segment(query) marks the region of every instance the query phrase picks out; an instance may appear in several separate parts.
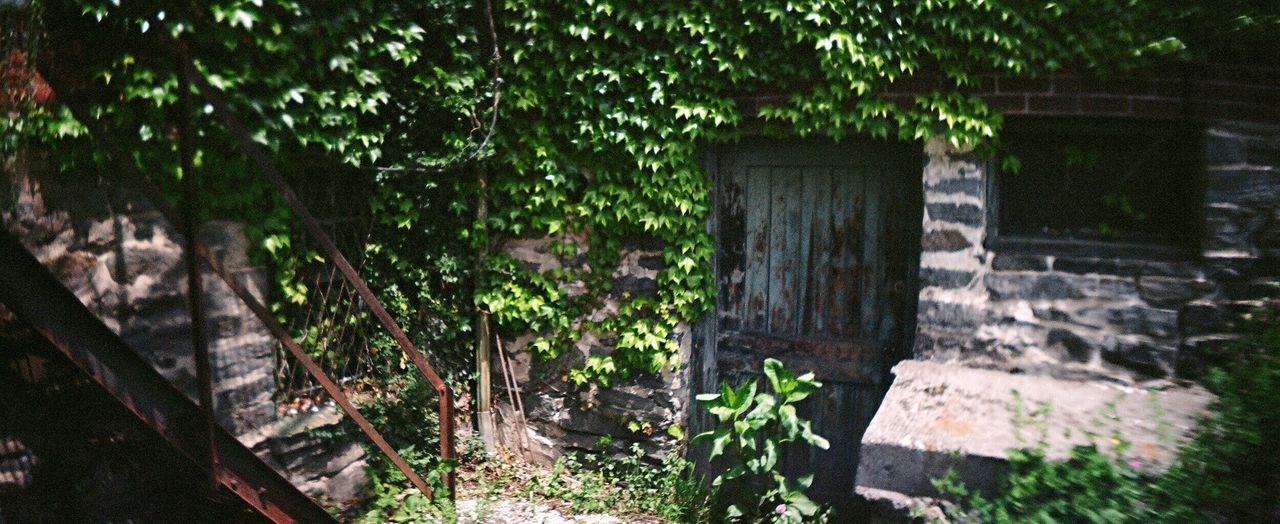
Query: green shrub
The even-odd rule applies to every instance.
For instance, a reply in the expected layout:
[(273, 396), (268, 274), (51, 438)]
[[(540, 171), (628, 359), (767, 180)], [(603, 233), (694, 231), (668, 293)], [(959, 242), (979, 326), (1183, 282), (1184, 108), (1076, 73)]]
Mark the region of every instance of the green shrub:
[(803, 493), (812, 481), (812, 475), (790, 480), (776, 469), (780, 452), (785, 444), (798, 441), (824, 449), (829, 447), (827, 440), (813, 433), (810, 422), (799, 417), (795, 405), (822, 386), (811, 373), (796, 377), (777, 359), (765, 359), (763, 368), (771, 393), (757, 392), (757, 382), (753, 380), (735, 389), (724, 383), (719, 393), (696, 396), (719, 421), (719, 428), (695, 436), (693, 442), (709, 441), (711, 446), (709, 461), (726, 454), (735, 461), (726, 471), (715, 478), (713, 483), (724, 496), (724, 517), (748, 521), (799, 522), (819, 515), (821, 508)]
[(1202, 421), (1195, 431), (1192, 441), (1181, 451), (1179, 460), (1152, 485), (1153, 512), (1172, 522), (1203, 521), (1253, 522), (1280, 522), (1280, 300), (1273, 300), (1246, 317), (1244, 338), (1222, 357), (1229, 360), (1222, 368), (1211, 370), (1204, 384), (1219, 397), (1211, 408), (1214, 414)]
[(1110, 523), (1129, 522), (1143, 514), (1144, 487), (1137, 471), (1102, 452), (1094, 445), (1074, 447), (1066, 461), (1047, 460), (1044, 446), (1010, 451), (1008, 458), (1010, 469), (997, 485), (994, 496), (987, 498), (959, 483), (954, 469), (933, 483), (939, 492), (958, 504), (948, 508), (947, 515), (952, 522), (997, 523), (1040, 522), (1079, 522)]

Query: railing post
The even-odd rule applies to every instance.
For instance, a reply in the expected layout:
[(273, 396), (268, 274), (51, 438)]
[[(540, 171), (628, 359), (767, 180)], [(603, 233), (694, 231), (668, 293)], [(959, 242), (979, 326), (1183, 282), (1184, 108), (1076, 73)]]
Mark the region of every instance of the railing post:
[[(455, 460), (454, 426), (454, 410), (452, 389), (446, 385), (439, 394), (440, 439), (441, 455), (442, 462)], [(456, 477), (455, 469), (457, 464), (451, 464), (444, 479), (448, 499), (454, 500), (456, 493), (455, 481)]]
[(182, 192), (182, 228), (186, 243), (184, 250), (184, 261), (188, 286), (188, 299), (191, 322), (191, 336), (199, 400), (205, 420), (209, 482), (212, 490), (218, 487), (219, 461), (215, 435), (216, 421), (214, 414), (210, 357), (205, 330), (205, 316), (200, 268), (196, 253), (197, 236), (199, 229), (199, 192), (194, 167), (194, 149), (191, 118), (192, 112), (190, 73), (185, 66), (187, 59), (185, 46), (182, 46), (177, 70), (179, 99), (177, 120)]

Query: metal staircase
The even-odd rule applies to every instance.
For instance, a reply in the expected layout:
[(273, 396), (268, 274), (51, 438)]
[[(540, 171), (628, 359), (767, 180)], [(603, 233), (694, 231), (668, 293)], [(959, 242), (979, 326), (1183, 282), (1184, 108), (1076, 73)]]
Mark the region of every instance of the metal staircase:
[[(9, 233), (0, 233), (0, 301), (21, 320), (29, 324), (70, 361), (172, 447), (190, 460), (193, 466), (207, 468), (203, 458), (209, 454), (203, 410), (179, 391), (132, 350), (91, 312)], [(218, 464), (211, 472), (219, 489), (232, 493), (263, 516), (277, 522), (323, 522), (335, 520), (326, 511), (299, 491), (221, 428), (213, 427), (213, 439), (218, 451)]]
[[(353, 421), (383, 455), (424, 495), (439, 496), (362, 415), (327, 369), (310, 356), (315, 353), (287, 327), (229, 271), (222, 267), (217, 257), (195, 237), (198, 197), (191, 176), (184, 176), (184, 200), (176, 211), (135, 164), (129, 151), (114, 140), (114, 131), (90, 114), (82, 100), (104, 95), (103, 87), (86, 78), (78, 56), (93, 47), (73, 38), (51, 51), (50, 67), (40, 71), (58, 98), (86, 126), (116, 168), (119, 183), (140, 191), (187, 238), (184, 253), (191, 299), (190, 306), (199, 400), (193, 402), (154, 370), (66, 288), (8, 232), (0, 234), (0, 301), (138, 419), (193, 465), (203, 470), (212, 489), (234, 495), (259, 515), (276, 522), (332, 522), (333, 517), (279, 475), (213, 421), (207, 341), (203, 339), (203, 309), (199, 301), (201, 265), (219, 277), (268, 330), (289, 357)], [(221, 94), (204, 80), (178, 42), (168, 42), (161, 53), (178, 61), (184, 112), (176, 118), (183, 171), (192, 174), (192, 95), (208, 105), (239, 144), (239, 151), (252, 161), (288, 207), (298, 229), (306, 234), (294, 240), (314, 250), (316, 260), (346, 292), (332, 294), (342, 304), (320, 304), (365, 320), (370, 329), (391, 341), (438, 394), (441, 460), (454, 458), (454, 417), (453, 392), (399, 326), (274, 166), (266, 152), (255, 142), (221, 98)], [(445, 497), (453, 498), (454, 476), (449, 472), (441, 477)]]

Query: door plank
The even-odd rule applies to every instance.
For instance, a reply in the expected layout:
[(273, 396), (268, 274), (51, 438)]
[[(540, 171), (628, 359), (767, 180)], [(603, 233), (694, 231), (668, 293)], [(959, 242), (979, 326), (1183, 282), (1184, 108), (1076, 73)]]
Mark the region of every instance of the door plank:
[(797, 274), (800, 258), (798, 253), (801, 200), (801, 169), (797, 167), (773, 167), (772, 171), (771, 188), (772, 205), (770, 231), (770, 250), (768, 307), (769, 313), (768, 332), (780, 335), (796, 334)]
[(832, 297), (828, 327), (828, 333), (841, 336), (859, 336), (857, 314), (859, 307), (861, 260), (860, 242), (863, 232), (865, 181), (861, 173), (847, 166), (835, 168), (832, 177), (833, 184), (832, 197), (832, 271), (830, 292)]
[[(862, 244), (861, 258), (864, 266), (860, 272), (860, 303), (859, 307), (860, 317), (856, 317), (861, 324), (860, 332), (863, 339), (879, 340), (878, 332), (879, 314), (882, 309), (879, 301), (880, 291), (879, 278), (883, 272), (882, 258), (879, 252), (883, 245), (883, 233), (881, 225), (881, 196), (883, 184), (867, 184), (865, 190), (865, 205), (863, 219), (865, 225), (864, 234), (859, 236)], [(868, 166), (864, 172), (869, 172), (867, 178), (884, 180), (878, 176), (870, 176), (872, 168)]]
[(746, 169), (746, 213), (744, 285), (741, 320), (743, 329), (750, 330), (763, 331), (767, 329), (769, 284), (768, 273), (770, 254), (769, 234), (771, 221), (770, 172), (767, 167), (751, 166)]
[(918, 249), (919, 207), (918, 180), (909, 177), (918, 168), (902, 150), (871, 144), (753, 139), (723, 149), (716, 166), (716, 221), (719, 318), (705, 338), (712, 348), (709, 377), (700, 387), (715, 388), (721, 378), (736, 382), (758, 379), (763, 359), (776, 357), (798, 373), (813, 372), (825, 385), (800, 405), (800, 412), (813, 422), (814, 431), (832, 441), (828, 451), (790, 445), (782, 454), (781, 470), (792, 476), (815, 473), (810, 495), (831, 502), (848, 500), (852, 490), (861, 436), (883, 396), (886, 350), (896, 342), (902, 314), (910, 308), (888, 286), (914, 271), (913, 256), (918, 260)]
[(737, 168), (732, 159), (723, 159), (718, 193), (715, 198), (717, 207), (718, 251), (716, 257), (719, 291), (718, 308), (720, 312), (719, 329), (736, 330), (742, 326), (745, 313), (744, 286), (745, 274), (744, 270), (746, 246), (746, 213), (744, 200), (747, 188), (747, 178), (743, 170)]
[(804, 168), (802, 176), (802, 198), (801, 223), (799, 229), (800, 242), (797, 275), (797, 284), (799, 292), (797, 308), (797, 334), (814, 333), (814, 313), (821, 310), (814, 302), (819, 293), (815, 282), (822, 270), (816, 267), (828, 248), (827, 243), (816, 233), (825, 229), (824, 219), (829, 217), (829, 190), (830, 180), (827, 169), (817, 166), (809, 166)]

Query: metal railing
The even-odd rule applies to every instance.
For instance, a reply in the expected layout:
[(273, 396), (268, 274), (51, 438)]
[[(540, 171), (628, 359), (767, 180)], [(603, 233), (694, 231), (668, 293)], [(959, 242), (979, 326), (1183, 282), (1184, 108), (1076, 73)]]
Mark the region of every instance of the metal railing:
[[(386, 337), (427, 381), (438, 396), (440, 458), (446, 461), (455, 458), (453, 392), (400, 327), (270, 160), (263, 148), (256, 143), (222, 98), (222, 94), (204, 79), (179, 43), (171, 42), (179, 61), (179, 84), (190, 88), (184, 90), (184, 96), (195, 94), (213, 109), (214, 114), (239, 145), (240, 150), (268, 180), (274, 192), (285, 204), (304, 233), (303, 240), (318, 258), (313, 261), (333, 290), (315, 296), (330, 303), (321, 305), (329, 314), (316, 329), (326, 329), (339, 340), (350, 335), (338, 331), (337, 316), (345, 315), (358, 320), (361, 330), (352, 333), (362, 336), (373, 334)], [(151, 202), (165, 217), (185, 233), (190, 253), (215, 273), (265, 326), (275, 340), (282, 346), (291, 366), (303, 370), (358, 427), (414, 487), (432, 499), (437, 495), (359, 411), (343, 387), (330, 376), (331, 372), (342, 374), (344, 368), (312, 358), (317, 352), (316, 339), (294, 336), (299, 331), (286, 328), (276, 317), (192, 232), (197, 231), (195, 208), (197, 195), (187, 193), (181, 214), (170, 207), (156, 185), (134, 165), (129, 154), (113, 139), (113, 134), (82, 108), (63, 98), (73, 114), (105, 149), (111, 161)], [(185, 111), (178, 120), (179, 136), (191, 136), (190, 111)], [(447, 492), (445, 496), (452, 499), (455, 489), (455, 475), (451, 471), (442, 478)], [(197, 360), (207, 367), (208, 352), (199, 350), (203, 340), (194, 340)], [(210, 444), (209, 463), (217, 478), (218, 450)], [(184, 174), (192, 173), (188, 145), (182, 147)], [(55, 70), (45, 75), (57, 93), (61, 84)], [(193, 325), (200, 325), (203, 321), (199, 305), (193, 302)], [(212, 400), (201, 394), (206, 415), (211, 422)], [(201, 390), (208, 386), (208, 373), (198, 373)], [(191, 108), (189, 99), (181, 105)], [(212, 436), (216, 428), (210, 426), (208, 430)]]

